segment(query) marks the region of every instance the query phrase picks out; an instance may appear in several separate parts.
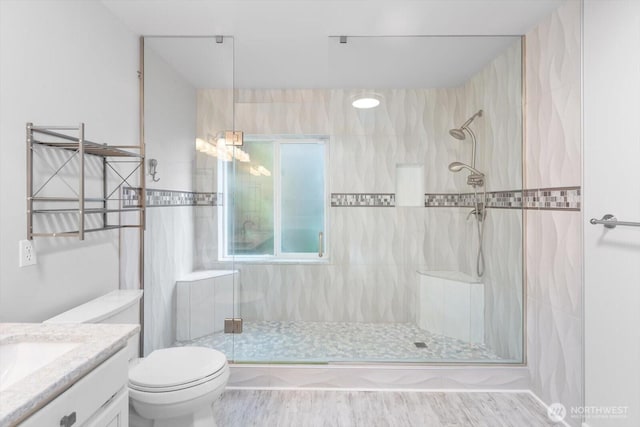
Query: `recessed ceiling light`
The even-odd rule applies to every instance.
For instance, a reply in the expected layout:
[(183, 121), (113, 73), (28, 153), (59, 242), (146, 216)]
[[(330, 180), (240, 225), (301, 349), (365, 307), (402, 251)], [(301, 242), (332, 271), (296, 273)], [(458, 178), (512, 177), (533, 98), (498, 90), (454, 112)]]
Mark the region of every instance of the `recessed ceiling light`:
[(352, 102), (352, 106), (355, 108), (362, 109), (368, 109), (377, 107), (380, 103), (380, 100), (376, 98), (368, 96), (364, 97), (360, 97), (356, 99)]

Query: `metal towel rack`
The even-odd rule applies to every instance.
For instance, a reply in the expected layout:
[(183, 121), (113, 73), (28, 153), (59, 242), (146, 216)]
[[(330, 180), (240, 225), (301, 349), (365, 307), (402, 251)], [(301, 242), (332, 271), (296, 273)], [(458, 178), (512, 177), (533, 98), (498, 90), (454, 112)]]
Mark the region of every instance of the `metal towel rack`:
[(606, 228), (612, 229), (619, 225), (624, 226), (640, 227), (640, 222), (618, 221), (614, 215), (610, 214), (606, 214), (599, 220), (593, 217), (589, 222), (594, 225), (601, 224)]

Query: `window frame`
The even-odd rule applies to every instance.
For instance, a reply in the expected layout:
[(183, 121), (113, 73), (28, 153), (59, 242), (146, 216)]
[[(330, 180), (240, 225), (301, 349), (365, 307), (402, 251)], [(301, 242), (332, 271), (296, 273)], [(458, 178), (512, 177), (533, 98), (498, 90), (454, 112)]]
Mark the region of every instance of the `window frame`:
[[(251, 263), (325, 263), (329, 261), (329, 236), (328, 229), (330, 208), (329, 179), (329, 137), (325, 135), (274, 135), (244, 134), (244, 141), (269, 141), (273, 146), (273, 169), (272, 173), (274, 194), (273, 212), (274, 228), (274, 253), (266, 255), (260, 254), (253, 255), (245, 254), (229, 254), (229, 234), (232, 229), (235, 234), (235, 228), (229, 227), (228, 221), (232, 218), (228, 208), (233, 205), (228, 188), (230, 181), (229, 172), (236, 174), (235, 162), (232, 168), (224, 167), (219, 159), (218, 170), (218, 184), (219, 196), (222, 192), (222, 206), (219, 206), (218, 215), (218, 235), (222, 238), (218, 238), (218, 260)], [(285, 252), (281, 251), (282, 237), (282, 191), (281, 144), (319, 144), (324, 146), (324, 164), (323, 203), (324, 207), (323, 230), (323, 256), (319, 256), (318, 252), (301, 253), (297, 252)]]

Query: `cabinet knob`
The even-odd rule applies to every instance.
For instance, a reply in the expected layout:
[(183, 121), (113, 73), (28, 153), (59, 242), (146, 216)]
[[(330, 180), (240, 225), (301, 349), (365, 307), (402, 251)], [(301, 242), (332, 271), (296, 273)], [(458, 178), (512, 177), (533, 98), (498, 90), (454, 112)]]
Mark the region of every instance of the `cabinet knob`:
[(71, 414), (63, 416), (60, 421), (60, 427), (70, 427), (74, 424), (76, 423), (76, 413), (75, 411), (71, 413)]

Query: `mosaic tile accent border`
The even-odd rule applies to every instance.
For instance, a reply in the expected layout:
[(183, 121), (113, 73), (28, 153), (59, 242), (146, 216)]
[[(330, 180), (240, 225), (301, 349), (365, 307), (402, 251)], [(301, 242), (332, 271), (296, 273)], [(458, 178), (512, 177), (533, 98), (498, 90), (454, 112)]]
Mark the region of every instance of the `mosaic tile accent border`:
[[(557, 187), (555, 188), (535, 189), (487, 192), (487, 208), (518, 209), (563, 210), (579, 211), (581, 207), (581, 187)], [(425, 194), (425, 207), (473, 207), (474, 203), (474, 193), (467, 193), (453, 194), (450, 193), (446, 194)]]
[[(581, 187), (558, 187), (552, 188), (487, 192), (487, 207), (502, 209), (527, 209), (580, 211), (581, 205)], [(387, 193), (378, 194), (374, 193), (331, 193), (331, 207), (395, 207), (395, 195)], [(425, 198), (425, 207), (474, 207), (474, 193), (426, 193)]]
[(395, 207), (395, 194), (391, 193), (331, 193), (331, 207)]
[[(579, 211), (581, 207), (581, 187), (558, 187), (550, 188), (487, 192), (487, 208), (518, 209), (561, 210)], [(202, 193), (164, 190), (146, 189), (146, 207), (187, 206), (220, 206), (223, 200), (222, 193)], [(331, 207), (395, 207), (395, 193), (331, 193)], [(425, 207), (474, 207), (474, 193), (426, 193), (425, 198)], [(122, 193), (123, 207), (127, 208), (140, 207), (140, 188), (123, 187)]]
[(527, 190), (533, 200), (532, 204), (536, 207), (525, 207), (529, 209), (552, 210), (564, 210), (579, 211), (581, 208), (581, 187), (577, 186), (573, 187), (567, 187), (545, 188)]
[[(188, 206), (219, 206), (223, 199), (221, 193), (201, 193), (182, 191), (146, 189), (146, 207), (153, 207)], [(140, 207), (140, 188), (127, 187), (123, 187), (122, 193), (123, 207)]]

